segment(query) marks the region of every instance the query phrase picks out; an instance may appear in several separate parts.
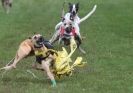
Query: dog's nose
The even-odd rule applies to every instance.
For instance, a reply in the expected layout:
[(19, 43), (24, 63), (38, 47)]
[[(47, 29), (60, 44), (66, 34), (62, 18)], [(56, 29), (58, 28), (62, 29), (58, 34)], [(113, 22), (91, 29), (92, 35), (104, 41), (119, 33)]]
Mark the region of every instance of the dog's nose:
[(44, 41), (44, 37), (42, 35), (39, 39), (40, 42), (43, 42)]
[(40, 36), (38, 40), (35, 42), (39, 45), (42, 45), (44, 41), (44, 40), (43, 36)]
[(69, 27), (68, 27), (64, 30), (68, 33), (72, 32), (71, 31), (71, 28)]
[(76, 12), (74, 11), (72, 13), (74, 17), (76, 14)]

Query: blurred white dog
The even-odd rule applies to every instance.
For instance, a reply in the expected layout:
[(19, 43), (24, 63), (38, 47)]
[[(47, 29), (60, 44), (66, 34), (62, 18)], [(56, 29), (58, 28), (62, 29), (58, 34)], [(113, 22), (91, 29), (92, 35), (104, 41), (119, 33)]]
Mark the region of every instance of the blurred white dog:
[(11, 9), (13, 0), (1, 0), (3, 8), (4, 8), (7, 14), (10, 12), (10, 7)]
[[(62, 21), (58, 23), (55, 27), (55, 32), (51, 39), (50, 40), (51, 43), (53, 43), (58, 40), (59, 40), (59, 42), (65, 39), (65, 40), (71, 38), (69, 37), (74, 36), (76, 40), (77, 41), (78, 41), (77, 43), (78, 47), (81, 43), (82, 38), (80, 32), (79, 24), (84, 21), (88, 18), (95, 12), (97, 5), (95, 5), (91, 11), (92, 12), (90, 12), (84, 17), (80, 19), (78, 15), (79, 5), (79, 3), (75, 4), (73, 4), (69, 3), (69, 12), (64, 15), (63, 13)], [(81, 50), (81, 47), (78, 48), (82, 51), (81, 52), (85, 53), (85, 50), (84, 52), (82, 48)], [(69, 45), (69, 42), (67, 42), (67, 45)]]

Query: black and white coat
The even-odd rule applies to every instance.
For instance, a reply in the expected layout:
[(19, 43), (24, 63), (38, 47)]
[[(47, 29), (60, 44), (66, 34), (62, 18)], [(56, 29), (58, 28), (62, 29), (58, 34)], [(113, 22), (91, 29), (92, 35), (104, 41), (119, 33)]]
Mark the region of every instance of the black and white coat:
[(92, 15), (95, 11), (97, 6), (95, 5), (92, 10), (91, 12), (90, 12), (84, 17), (80, 19), (79, 15), (78, 17), (79, 4), (77, 3), (78, 4), (73, 4), (69, 3), (69, 12), (65, 14), (62, 21), (58, 23), (55, 27), (55, 32), (51, 39), (50, 40), (51, 43), (53, 43), (57, 40), (61, 40), (58, 38), (60, 38), (59, 34), (60, 35), (61, 28), (62, 26), (66, 26), (67, 23), (69, 25), (70, 22), (75, 29), (75, 31), (78, 37), (81, 39), (80, 28), (79, 27), (80, 23), (84, 21)]

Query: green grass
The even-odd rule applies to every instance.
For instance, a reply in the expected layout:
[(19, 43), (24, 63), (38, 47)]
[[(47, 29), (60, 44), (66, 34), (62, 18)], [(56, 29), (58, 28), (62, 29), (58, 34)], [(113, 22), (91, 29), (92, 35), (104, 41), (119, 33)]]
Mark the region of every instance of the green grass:
[[(60, 80), (57, 80), (57, 88), (50, 88), (50, 81), (46, 79), (47, 77), (43, 73), (38, 71), (32, 70), (41, 80), (34, 79), (32, 76), (25, 72), (28, 68), (29, 70), (34, 59), (34, 57), (28, 58), (22, 61), (17, 67), (18, 69), (8, 72), (3, 78), (0, 78), (0, 93), (133, 93), (133, 61), (132, 63), (133, 57), (133, 30), (132, 26), (133, 22), (133, 11), (132, 13), (133, 8), (132, 6), (133, 0), (67, 0), (73, 2), (80, 2), (80, 8), (79, 15), (84, 16), (87, 12), (91, 10), (94, 4), (97, 4), (97, 9), (94, 15), (80, 25), (81, 30), (81, 34), (87, 38), (83, 42), (82, 46), (87, 52), (86, 56), (77, 51), (73, 57), (79, 56), (83, 56), (88, 63), (86, 67), (78, 70), (74, 73), (72, 77), (66, 77)], [(5, 14), (5, 13), (0, 5), (0, 67), (4, 66), (14, 56), (20, 42), (32, 35), (35, 32), (43, 34), (47, 38), (49, 39), (54, 31), (54, 27), (60, 20), (61, 9), (63, 1), (59, 0), (14, 0), (13, 7), (9, 15)]]

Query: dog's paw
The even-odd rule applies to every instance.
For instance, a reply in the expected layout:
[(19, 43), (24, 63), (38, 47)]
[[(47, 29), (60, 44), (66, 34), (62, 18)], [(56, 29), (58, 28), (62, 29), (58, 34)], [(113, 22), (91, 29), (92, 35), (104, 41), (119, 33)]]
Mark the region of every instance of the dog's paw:
[(11, 66), (6, 66), (0, 69), (1, 70), (10, 70), (14, 68)]

